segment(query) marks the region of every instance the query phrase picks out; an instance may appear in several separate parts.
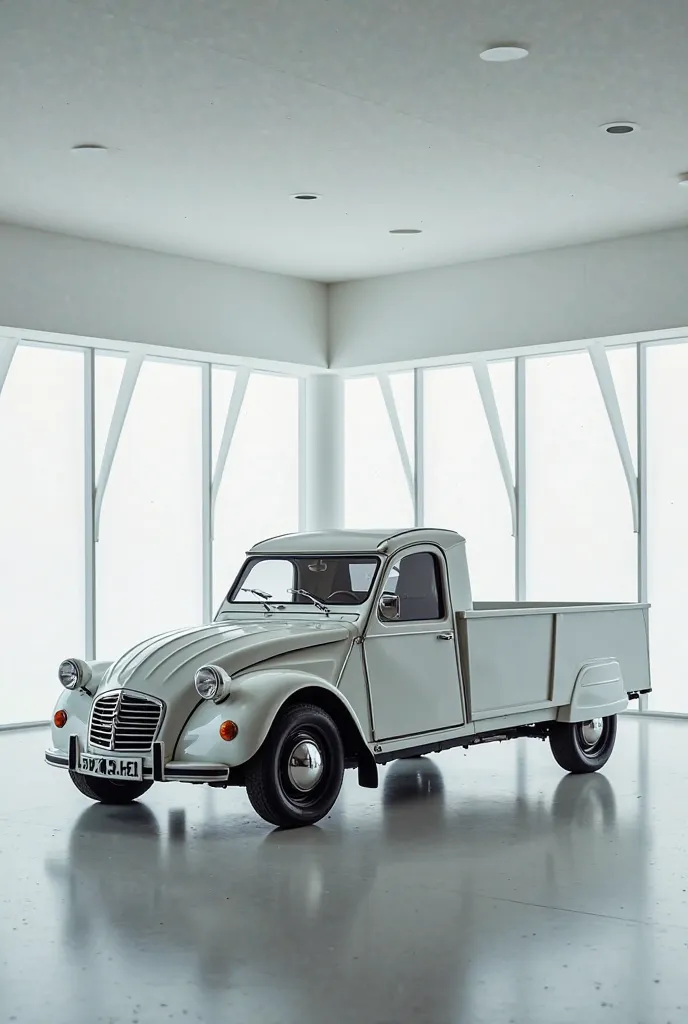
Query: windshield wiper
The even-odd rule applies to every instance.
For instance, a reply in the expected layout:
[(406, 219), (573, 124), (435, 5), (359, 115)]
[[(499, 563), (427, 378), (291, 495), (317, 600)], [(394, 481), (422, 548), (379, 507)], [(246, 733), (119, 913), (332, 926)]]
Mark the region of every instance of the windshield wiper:
[(272, 607), (268, 602), (272, 599), (272, 595), (258, 589), (241, 587), (241, 592), (248, 592), (260, 598), (264, 606), (268, 612), (272, 612)]
[(330, 615), (330, 609), (307, 591), (302, 589), (291, 589), (288, 591), (290, 594), (303, 596), (309, 599), (317, 608), (328, 616)]

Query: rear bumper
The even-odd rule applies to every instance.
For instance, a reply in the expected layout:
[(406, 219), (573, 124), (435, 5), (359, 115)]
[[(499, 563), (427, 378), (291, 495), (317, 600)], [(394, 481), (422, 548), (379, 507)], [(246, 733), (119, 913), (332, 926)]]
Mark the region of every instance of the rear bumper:
[[(164, 747), (163, 742), (155, 742), (152, 749), (152, 764), (143, 766), (143, 779), (159, 782), (174, 782), (205, 783), (209, 782), (222, 783), (228, 781), (230, 770), (227, 765), (216, 763), (207, 763), (165, 762)], [(75, 734), (69, 737), (69, 754), (51, 748), (45, 752), (45, 760), (50, 766), (77, 771), (80, 754), (79, 739)]]

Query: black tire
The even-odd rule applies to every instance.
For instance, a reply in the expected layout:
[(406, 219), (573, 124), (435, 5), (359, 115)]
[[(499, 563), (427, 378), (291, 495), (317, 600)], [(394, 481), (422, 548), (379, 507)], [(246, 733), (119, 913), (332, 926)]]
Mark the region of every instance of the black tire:
[(136, 800), (148, 791), (153, 786), (153, 781), (129, 782), (84, 775), (70, 770), (69, 774), (76, 788), (84, 795), (90, 799), (104, 804), (117, 805), (128, 804)]
[[(309, 704), (295, 704), (283, 711), (274, 722), (260, 750), (246, 766), (246, 792), (254, 809), (267, 822), (282, 828), (290, 828), (314, 824), (328, 814), (340, 793), (344, 769), (344, 752), (341, 738), (334, 720), (319, 707)], [(301, 773), (301, 783), (309, 788), (300, 788), (294, 778)]]
[[(549, 739), (552, 752), (557, 762), (565, 771), (577, 774), (597, 771), (607, 763), (614, 747), (617, 730), (617, 716), (614, 715), (592, 721), (568, 724), (564, 723), (554, 723), (550, 732)], [(595, 726), (598, 721), (600, 726)]]

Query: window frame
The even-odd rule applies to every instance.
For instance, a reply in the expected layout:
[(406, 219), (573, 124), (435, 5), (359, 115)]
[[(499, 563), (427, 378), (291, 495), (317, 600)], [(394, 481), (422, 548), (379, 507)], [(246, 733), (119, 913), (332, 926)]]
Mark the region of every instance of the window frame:
[[(415, 546), (411, 548), (405, 548), (391, 556), (390, 563), (383, 574), (376, 597), (375, 606), (375, 613), (378, 624), (387, 628), (411, 624), (434, 624), (446, 622), (450, 616), (452, 607), (449, 594), (446, 560), (440, 550), (432, 547), (420, 546)], [(404, 558), (414, 554), (427, 554), (433, 559), (438, 595), (440, 616), (431, 618), (401, 618), (393, 620), (381, 619), (379, 606), (381, 597), (386, 592), (385, 588), (393, 569), (397, 567)]]

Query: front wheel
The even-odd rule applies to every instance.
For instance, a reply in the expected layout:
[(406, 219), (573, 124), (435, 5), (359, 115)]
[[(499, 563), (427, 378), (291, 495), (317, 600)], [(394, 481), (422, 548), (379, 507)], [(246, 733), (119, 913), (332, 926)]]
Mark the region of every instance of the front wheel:
[(246, 788), (251, 805), (263, 819), (276, 826), (289, 828), (313, 824), (328, 814), (338, 797), (342, 783), (344, 767), (344, 752), (341, 738), (334, 720), (321, 708), (308, 704), (297, 704), (289, 707), (277, 717), (262, 747), (246, 768)]
[(128, 804), (136, 800), (151, 788), (153, 781), (132, 782), (115, 780), (93, 776), (87, 776), (70, 770), (69, 774), (76, 788), (84, 795), (92, 800), (111, 805), (121, 805)]
[(552, 752), (557, 762), (565, 771), (573, 773), (584, 773), (593, 772), (603, 767), (608, 760), (614, 747), (617, 729), (617, 716), (613, 715), (603, 718), (599, 718), (577, 723), (554, 723), (550, 732), (549, 739)]

